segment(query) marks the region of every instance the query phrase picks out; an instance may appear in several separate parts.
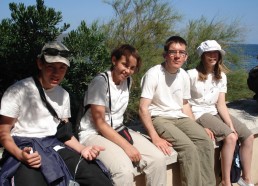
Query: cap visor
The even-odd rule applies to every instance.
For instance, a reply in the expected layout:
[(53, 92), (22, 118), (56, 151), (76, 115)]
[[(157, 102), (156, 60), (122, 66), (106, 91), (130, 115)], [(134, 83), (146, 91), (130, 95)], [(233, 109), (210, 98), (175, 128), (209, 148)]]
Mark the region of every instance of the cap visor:
[(68, 66), (70, 66), (70, 63), (68, 59), (58, 55), (56, 56), (54, 56), (44, 55), (44, 57), (46, 61), (46, 62), (50, 63), (59, 62), (66, 64)]

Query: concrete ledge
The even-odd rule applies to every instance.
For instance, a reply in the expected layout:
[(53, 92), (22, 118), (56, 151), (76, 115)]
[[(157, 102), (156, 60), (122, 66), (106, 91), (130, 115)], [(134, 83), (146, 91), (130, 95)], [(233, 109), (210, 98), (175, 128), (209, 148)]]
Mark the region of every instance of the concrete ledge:
[(253, 134), (258, 134), (258, 103), (256, 100), (250, 99), (242, 99), (244, 100), (239, 100), (232, 102), (227, 103), (227, 106), (231, 115), (232, 115), (242, 122), (244, 124), (251, 130)]

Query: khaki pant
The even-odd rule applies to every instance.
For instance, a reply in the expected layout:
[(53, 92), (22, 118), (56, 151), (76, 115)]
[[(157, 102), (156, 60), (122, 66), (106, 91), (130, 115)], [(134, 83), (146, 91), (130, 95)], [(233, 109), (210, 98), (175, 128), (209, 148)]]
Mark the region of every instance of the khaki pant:
[[(104, 146), (105, 150), (101, 152), (98, 158), (102, 161), (112, 174), (112, 178), (114, 185), (119, 186), (132, 186), (134, 179), (134, 167), (131, 161), (124, 151), (124, 150), (114, 143), (100, 135), (91, 135), (86, 141), (86, 145), (95, 145)], [(134, 142), (133, 146), (134, 145), (140, 153), (142, 157), (142, 159), (139, 165), (140, 169), (145, 173), (146, 179), (146, 186), (166, 186), (166, 163), (164, 154), (154, 145), (148, 140), (144, 137), (136, 132), (129, 130)]]
[(212, 140), (208, 136), (203, 128), (192, 120), (188, 118), (179, 118), (181, 119), (173, 118), (155, 117), (153, 119), (153, 123), (156, 130), (161, 137), (167, 140), (172, 143), (173, 147), (178, 153), (178, 160), (180, 168), (181, 184), (183, 186), (215, 186), (216, 184), (214, 169), (214, 146)]
[[(222, 119), (219, 115), (212, 115), (208, 113), (206, 113), (204, 114), (195, 121), (200, 124), (202, 127), (207, 128), (208, 128), (214, 133), (216, 141), (218, 142), (224, 140), (224, 138), (233, 132), (230, 128)], [(241, 123), (238, 119), (233, 116), (230, 115), (233, 125), (235, 129), (238, 134), (238, 139), (239, 139), (241, 143), (247, 139), (252, 133), (247, 127), (247, 126)]]

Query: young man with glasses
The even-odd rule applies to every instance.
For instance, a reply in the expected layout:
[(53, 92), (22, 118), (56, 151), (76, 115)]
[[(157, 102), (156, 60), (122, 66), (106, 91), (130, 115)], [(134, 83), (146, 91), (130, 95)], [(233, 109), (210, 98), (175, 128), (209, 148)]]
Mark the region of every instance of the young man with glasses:
[[(7, 89), (1, 100), (0, 121), (0, 142), (5, 148), (0, 174), (0, 185), (10, 185), (21, 186), (25, 185), (32, 186), (39, 186), (54, 185), (65, 186), (69, 185), (77, 186), (76, 181), (82, 186), (85, 185), (112, 185), (110, 180), (104, 174), (97, 164), (90, 160), (95, 159), (105, 148), (98, 146), (85, 146), (80, 144), (70, 131), (66, 141), (61, 141), (56, 137), (57, 127), (60, 122), (58, 118), (68, 125), (68, 119), (71, 115), (69, 94), (59, 85), (63, 79), (70, 64), (69, 57), (70, 52), (64, 45), (58, 42), (49, 42), (44, 45), (40, 54), (37, 59), (37, 64), (39, 71), (38, 75), (34, 77), (29, 77), (18, 82)], [(48, 108), (46, 103), (50, 104), (58, 117), (53, 116)], [(45, 95), (42, 99), (40, 95)]]
[(142, 90), (139, 111), (140, 117), (153, 143), (165, 154), (171, 154), (171, 145), (178, 153), (178, 160), (180, 167), (181, 186), (215, 186), (214, 161), (214, 147), (212, 141), (206, 133), (204, 129), (194, 122), (192, 112), (188, 102), (190, 98), (190, 82), (187, 73), (181, 68), (187, 59), (187, 54), (186, 50), (187, 44), (185, 40), (178, 36), (173, 36), (166, 40), (164, 47), (164, 52), (163, 56), (165, 60), (164, 62), (149, 69), (143, 77), (142, 80)]

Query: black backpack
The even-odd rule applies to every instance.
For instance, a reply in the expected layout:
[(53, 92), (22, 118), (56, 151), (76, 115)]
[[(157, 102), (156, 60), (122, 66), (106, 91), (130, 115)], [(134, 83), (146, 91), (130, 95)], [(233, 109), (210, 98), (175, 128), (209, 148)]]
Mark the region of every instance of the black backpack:
[(234, 152), (233, 159), (231, 167), (230, 176), (231, 183), (236, 183), (240, 179), (241, 175), (242, 168), (240, 158), (240, 152), (239, 154), (240, 146), (239, 141), (237, 141), (236, 144)]
[(254, 99), (258, 100), (258, 66), (256, 66), (252, 68), (249, 72), (247, 82), (248, 88), (253, 91), (256, 95), (255, 94)]
[[(237, 183), (240, 178), (241, 177), (242, 167), (240, 159), (240, 152), (239, 154), (240, 148), (240, 142), (238, 141), (237, 140), (234, 152), (233, 157), (230, 173), (230, 177), (231, 183)], [(220, 152), (223, 146), (223, 141), (222, 141), (220, 146), (219, 148)], [(222, 173), (220, 169), (219, 176), (222, 177)], [(221, 161), (221, 158), (218, 160)]]

